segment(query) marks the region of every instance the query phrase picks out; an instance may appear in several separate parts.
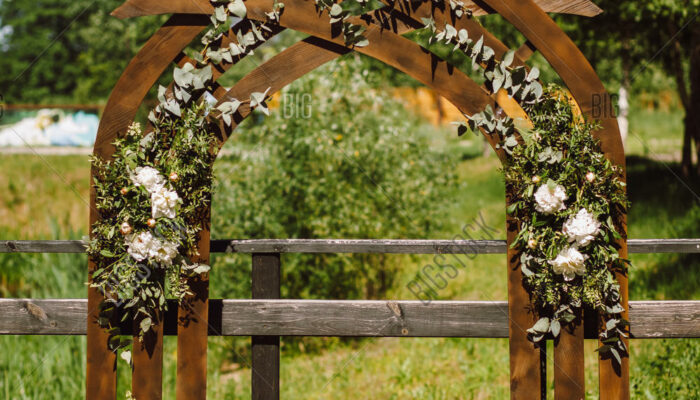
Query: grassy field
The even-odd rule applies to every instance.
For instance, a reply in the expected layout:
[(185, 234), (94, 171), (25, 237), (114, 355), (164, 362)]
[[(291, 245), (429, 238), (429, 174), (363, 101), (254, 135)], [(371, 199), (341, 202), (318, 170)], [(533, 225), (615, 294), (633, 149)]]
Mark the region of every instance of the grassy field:
[[(499, 339), (379, 339), (343, 341), (331, 338), (315, 340), (312, 351), (301, 342), (283, 342), (281, 395), (285, 399), (508, 399), (508, 362), (507, 341)], [(47, 157), (18, 155), (0, 157), (0, 239), (78, 239), (87, 233), (88, 164), (84, 156)], [(700, 226), (688, 226), (688, 216), (697, 205), (698, 184), (688, 187), (678, 179), (676, 165), (668, 162), (679, 148), (678, 115), (656, 114), (646, 111), (635, 115), (629, 145), (629, 192), (633, 207), (628, 218), (630, 238), (700, 237)], [(0, 336), (0, 399), (81, 399), (84, 383), (85, 339), (72, 337), (28, 337)], [(451, 238), (481, 214), (488, 225), (497, 229), (496, 237), (504, 237), (504, 188), (495, 157), (480, 158), (481, 140), (472, 138), (456, 140), (451, 132), (436, 132), (435, 146), (446, 146), (462, 156), (458, 166), (462, 183), (453, 191), (451, 205), (443, 212), (450, 225), (438, 238)], [(632, 341), (631, 371), (633, 399), (700, 399), (700, 384), (696, 370), (700, 352), (698, 339)], [(0, 297), (85, 298), (85, 257), (81, 255), (46, 255), (0, 254)], [(630, 276), (631, 299), (700, 299), (700, 260), (696, 257), (672, 255), (633, 255)], [(209, 349), (209, 394), (211, 399), (250, 399), (250, 356), (241, 350), (240, 339), (211, 338)], [(506, 278), (502, 255), (462, 258), (465, 266), (439, 295), (441, 299), (480, 300), (505, 300)], [(398, 256), (404, 266), (389, 297), (397, 299), (413, 299), (413, 295), (406, 287), (422, 266), (433, 262), (431, 257)], [(174, 398), (175, 338), (166, 338), (165, 398)], [(597, 373), (594, 341), (586, 344), (588, 397), (597, 397)], [(129, 386), (128, 367), (120, 365), (119, 392), (123, 394)], [(218, 285), (215, 262), (211, 288), (215, 297), (227, 296)], [(216, 197), (213, 218), (225, 217), (216, 213)]]

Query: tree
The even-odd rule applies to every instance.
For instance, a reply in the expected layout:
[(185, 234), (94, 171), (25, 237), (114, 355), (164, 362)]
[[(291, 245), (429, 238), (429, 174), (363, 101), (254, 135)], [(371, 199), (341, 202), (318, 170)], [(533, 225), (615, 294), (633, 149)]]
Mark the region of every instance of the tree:
[[(619, 77), (622, 86), (628, 88), (633, 85), (635, 80), (645, 78), (644, 71), (651, 65), (656, 64), (663, 68), (675, 81), (680, 99), (685, 111), (685, 128), (682, 153), (682, 169), (686, 177), (693, 172), (692, 160), (693, 142), (698, 159), (700, 159), (700, 24), (697, 20), (700, 13), (700, 0), (650, 0), (644, 1), (622, 0), (601, 0), (596, 2), (605, 12), (591, 19), (564, 17), (568, 27), (567, 31), (594, 64), (615, 60), (620, 63), (622, 73)], [(695, 173), (700, 175), (700, 161), (695, 168)]]
[(28, 102), (33, 103), (99, 101), (105, 99), (129, 60), (166, 17), (161, 16), (122, 21), (110, 16), (110, 12), (123, 2), (119, 0), (108, 0), (97, 2), (89, 0), (44, 0), (39, 2), (30, 0), (1, 0), (0, 19), (2, 23), (2, 36), (0, 40), (0, 93), (8, 103)]

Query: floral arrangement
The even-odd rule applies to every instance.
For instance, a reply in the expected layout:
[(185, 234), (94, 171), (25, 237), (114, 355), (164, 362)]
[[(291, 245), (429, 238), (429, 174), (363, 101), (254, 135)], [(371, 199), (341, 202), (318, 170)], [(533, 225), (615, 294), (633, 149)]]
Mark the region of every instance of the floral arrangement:
[(626, 260), (619, 259), (617, 242), (624, 231), (621, 220), (628, 206), (622, 170), (606, 159), (592, 133), (597, 127), (575, 113), (564, 90), (554, 85), (546, 87), (539, 83), (539, 70), (514, 65), (515, 53), (509, 50), (500, 61), (495, 58), (495, 51), (486, 45), (483, 36), (474, 41), (463, 28), (458, 30), (447, 22), (441, 31), (433, 19), (423, 19), (428, 38), (425, 45), (436, 52), (460, 53), (470, 58), (474, 69), (481, 70), (486, 89), (493, 94), (503, 91), (523, 108), (531, 120), (532, 127), (510, 118), (499, 107), (495, 110), (488, 105), (484, 111), (467, 117), (468, 123), (457, 123), (460, 136), (469, 130), (477, 133), (482, 132), (496, 138), (497, 146), (505, 155), (504, 172), (510, 204), (507, 211), (517, 223), (518, 234), (512, 246), (520, 251), (524, 283), (531, 296), (531, 300), (540, 318), (527, 332), (531, 340), (538, 342), (550, 334), (557, 338), (563, 325), (575, 323), (576, 310), (586, 307), (598, 311), (605, 319), (605, 329), (601, 330), (600, 338), (603, 343), (599, 351), (608, 352), (619, 362), (627, 350), (622, 337), (627, 335), (628, 322), (620, 315), (625, 311), (620, 302), (619, 284), (615, 280), (615, 272), (626, 272)]
[(198, 256), (197, 250), (198, 234), (210, 222), (202, 210), (207, 210), (210, 202), (216, 141), (209, 128), (200, 118), (206, 108), (194, 105), (182, 111), (181, 118), (172, 118), (163, 113), (151, 133), (144, 135), (139, 124), (133, 124), (124, 136), (114, 143), (116, 150), (111, 161), (93, 157), (95, 203), (100, 219), (92, 225), (93, 238), (87, 251), (99, 267), (92, 274), (92, 286), (97, 288), (107, 297), (102, 306), (101, 324), (110, 330), (114, 339), (110, 344), (117, 349), (129, 343), (119, 338), (119, 323), (110, 319), (115, 307), (122, 306), (124, 310), (123, 321), (130, 317), (140, 321), (140, 337), (148, 332), (166, 306), (167, 294), (182, 300), (189, 292), (186, 282), (188, 277), (208, 272), (210, 266), (191, 262)]
[(528, 110), (535, 128), (523, 134), (524, 144), (514, 147), (503, 168), (508, 192), (513, 199), (507, 211), (518, 224), (519, 232), (511, 246), (521, 251), (520, 263), (526, 287), (541, 318), (528, 332), (533, 341), (540, 341), (549, 333), (557, 337), (562, 327), (574, 321), (576, 309), (587, 307), (605, 316), (606, 326), (601, 335), (603, 345), (600, 350), (609, 351), (618, 362), (627, 351), (621, 336), (626, 335), (627, 322), (619, 315), (625, 310), (621, 307), (619, 285), (614, 278), (614, 271), (626, 271), (626, 260), (619, 258), (617, 243), (623, 231), (619, 217), (623, 215), (627, 207), (622, 171), (605, 158), (591, 132), (596, 128), (575, 115), (569, 102), (556, 85), (546, 88), (542, 100)]
[[(528, 332), (533, 341), (541, 341), (548, 333), (558, 337), (563, 325), (574, 323), (577, 308), (590, 307), (606, 317), (606, 329), (601, 333), (602, 351), (610, 351), (617, 361), (627, 351), (621, 337), (626, 334), (627, 322), (620, 316), (623, 311), (614, 271), (625, 271), (625, 260), (619, 259), (616, 245), (623, 230), (621, 219), (627, 206), (622, 171), (605, 158), (591, 133), (596, 127), (575, 114), (569, 101), (556, 86), (542, 87), (537, 69), (514, 65), (515, 53), (510, 51), (497, 61), (495, 51), (485, 44), (483, 37), (473, 40), (465, 29), (458, 30), (447, 22), (440, 28), (433, 19), (423, 19), (429, 39), (421, 45), (433, 51), (437, 45), (472, 59), (473, 66), (482, 70), (486, 89), (493, 94), (504, 91), (526, 111), (533, 125), (528, 130), (490, 106), (459, 124), (459, 135), (470, 129), (492, 135), (505, 156), (504, 175), (511, 200), (508, 210), (519, 232), (512, 245), (520, 251), (522, 273), (540, 318)], [(166, 292), (180, 299), (188, 294), (187, 277), (208, 272), (210, 267), (191, 262), (197, 255), (198, 234), (208, 222), (207, 208), (211, 197), (212, 169), (218, 139), (210, 133), (219, 130), (211, 125), (217, 118), (230, 128), (244, 103), (267, 114), (268, 91), (251, 93), (249, 100), (225, 99), (214, 109), (197, 101), (213, 89), (212, 65), (235, 62), (276, 33), (285, 4), (275, 1), (264, 22), (248, 20), (244, 0), (213, 0), (212, 27), (200, 39), (204, 47), (190, 62), (174, 70), (172, 88), (159, 87), (157, 107), (148, 115), (152, 128), (145, 134), (136, 123), (115, 143), (116, 151), (113, 160), (94, 159), (96, 205), (100, 218), (92, 227), (93, 238), (88, 252), (98, 264), (91, 283), (106, 295), (101, 323), (117, 337), (118, 329), (110, 318), (115, 306), (125, 302), (125, 317), (140, 317), (141, 336), (149, 331), (165, 305)], [(319, 12), (326, 12), (348, 46), (366, 47), (365, 27), (351, 23), (353, 16), (367, 16), (386, 5), (375, 0), (315, 0)], [(461, 1), (449, 0), (449, 12), (453, 19), (471, 18), (471, 12)], [(226, 32), (233, 40), (224, 47), (222, 38)], [(242, 19), (232, 27), (232, 17)], [(115, 347), (124, 345), (116, 338)]]

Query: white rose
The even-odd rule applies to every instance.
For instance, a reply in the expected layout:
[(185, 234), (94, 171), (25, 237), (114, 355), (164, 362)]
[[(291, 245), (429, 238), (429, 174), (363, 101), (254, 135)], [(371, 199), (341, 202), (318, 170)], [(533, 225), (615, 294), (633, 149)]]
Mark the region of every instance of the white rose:
[(146, 231), (138, 234), (131, 234), (126, 236), (127, 252), (136, 260), (140, 262), (148, 258), (153, 249), (154, 241), (155, 240), (150, 232)]
[(163, 187), (151, 194), (152, 210), (152, 217), (155, 218), (165, 217), (170, 218), (175, 218), (178, 204), (180, 200), (178, 194), (174, 191), (170, 191)]
[(576, 274), (580, 276), (584, 274), (586, 270), (584, 265), (585, 261), (588, 257), (582, 254), (574, 247), (568, 247), (560, 251), (560, 252), (554, 260), (547, 261), (552, 265), (554, 273), (563, 275), (566, 281), (570, 281), (574, 279)]
[(178, 249), (178, 245), (170, 242), (157, 240), (155, 245), (151, 250), (149, 256), (154, 260), (159, 263), (168, 265), (172, 265), (172, 260), (179, 255)]
[(568, 238), (569, 242), (575, 242), (577, 246), (583, 247), (589, 244), (599, 232), (600, 224), (593, 215), (588, 212), (584, 207), (574, 216), (570, 216), (568, 220), (563, 225), (563, 232)]
[(165, 184), (165, 180), (155, 168), (151, 167), (137, 167), (134, 172), (136, 173), (131, 177), (135, 186), (144, 186), (151, 194), (159, 189)]
[(551, 188), (546, 183), (538, 188), (534, 195), (536, 202), (536, 210), (545, 214), (551, 214), (565, 209), (564, 201), (568, 198), (564, 189), (561, 185), (557, 185)]

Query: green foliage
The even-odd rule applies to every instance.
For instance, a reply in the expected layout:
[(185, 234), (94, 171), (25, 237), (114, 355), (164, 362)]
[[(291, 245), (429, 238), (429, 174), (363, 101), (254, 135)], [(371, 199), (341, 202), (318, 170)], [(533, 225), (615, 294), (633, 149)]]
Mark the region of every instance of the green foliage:
[[(496, 60), (494, 50), (484, 44), (484, 38), (473, 41), (464, 29), (458, 31), (448, 23), (439, 31), (433, 19), (424, 19), (425, 29), (432, 32), (428, 42), (453, 45), (452, 54), (458, 51), (471, 59), (474, 67), (481, 66), (486, 87), (493, 95), (502, 89), (526, 111), (534, 126), (530, 127), (524, 121), (511, 119), (498, 107), (495, 111), (488, 105), (484, 111), (467, 117), (469, 129), (496, 137), (497, 148), (505, 152), (504, 172), (510, 203), (507, 210), (517, 222), (519, 233), (510, 245), (520, 251), (520, 261), (525, 283), (540, 319), (527, 331), (532, 341), (541, 341), (549, 333), (558, 337), (562, 325), (575, 322), (575, 311), (586, 305), (606, 316), (606, 329), (599, 335), (604, 345), (598, 350), (611, 353), (619, 364), (628, 351), (623, 341), (628, 323), (620, 314), (625, 311), (621, 304), (620, 288), (612, 272), (626, 273), (625, 260), (619, 259), (616, 243), (620, 238), (618, 231), (624, 229), (623, 217), (627, 206), (622, 171), (607, 160), (592, 136), (594, 127), (575, 116), (569, 101), (560, 88), (553, 86), (543, 90), (537, 67), (529, 70), (522, 66), (513, 67), (514, 51), (508, 51), (501, 60)], [(467, 125), (460, 122), (458, 131), (460, 135), (467, 131)]]
[[(210, 202), (215, 139), (208, 131), (212, 128), (203, 122), (204, 106), (193, 106), (183, 111), (180, 118), (172, 119), (165, 113), (158, 114), (154, 131), (144, 136), (138, 125), (134, 125), (125, 136), (116, 140), (113, 160), (93, 159), (95, 174), (95, 206), (99, 214), (99, 220), (93, 224), (91, 240), (88, 253), (97, 264), (97, 269), (93, 274), (92, 286), (98, 288), (108, 299), (101, 305), (102, 325), (117, 333), (110, 318), (116, 306), (125, 302), (123, 320), (141, 314), (141, 334), (148, 332), (158, 313), (164, 309), (167, 293), (182, 299), (189, 292), (183, 278), (207, 272), (209, 267), (190, 262), (197, 254), (198, 235), (208, 218), (207, 209)], [(178, 197), (180, 203), (174, 215), (161, 215), (155, 211), (155, 192), (136, 179), (139, 169), (144, 167), (156, 168), (162, 180), (158, 185)], [(157, 250), (148, 249), (148, 255), (134, 255), (133, 243), (143, 233), (155, 238)], [(177, 256), (168, 253), (163, 260), (152, 252), (178, 252)], [(169, 293), (163, 283), (164, 277), (169, 285)], [(124, 346), (124, 342), (112, 344), (116, 347)], [(163, 175), (169, 177), (167, 184)]]
[(50, 0), (40, 2), (17, 0), (4, 0), (0, 9), (0, 19), (3, 29), (0, 38), (0, 91), (7, 102), (47, 103), (64, 101), (69, 102), (96, 102), (106, 98), (126, 65), (140, 47), (166, 18), (162, 16), (148, 17), (131, 20), (118, 20), (108, 14), (121, 4), (121, 0), (94, 1), (88, 0)]
[[(628, 207), (620, 168), (614, 166), (604, 156), (591, 133), (595, 127), (582, 121), (573, 112), (565, 97), (557, 87), (548, 87), (541, 102), (528, 108), (534, 127), (525, 138), (525, 145), (516, 146), (504, 166), (507, 191), (513, 198), (508, 211), (519, 223), (519, 232), (512, 246), (522, 251), (521, 267), (534, 304), (542, 315), (554, 318), (535, 325), (530, 332), (538, 341), (548, 332), (558, 336), (560, 323), (573, 322), (575, 310), (585, 306), (597, 310), (612, 321), (603, 337), (605, 343), (604, 350), (611, 350), (614, 355), (626, 350), (618, 336), (625, 334), (625, 322), (617, 316), (621, 311), (619, 287), (611, 271), (626, 271), (625, 262), (618, 257), (616, 243), (623, 225), (619, 219)], [(556, 272), (552, 262), (573, 240), (562, 227), (581, 210), (585, 210), (593, 216), (592, 224), (599, 225), (586, 243), (573, 246), (585, 259), (585, 270), (577, 278)], [(568, 199), (559, 211), (543, 212), (533, 194), (544, 187), (561, 185)]]
[[(428, 237), (439, 229), (442, 221), (440, 211), (446, 200), (445, 194), (455, 183), (455, 174), (446, 167), (452, 160), (451, 156), (431, 149), (429, 139), (419, 128), (420, 121), (408, 113), (402, 104), (369, 87), (361, 70), (362, 62), (354, 58), (346, 58), (307, 76), (284, 91), (279, 109), (263, 122), (241, 126), (224, 151), (233, 153), (221, 159), (225, 162), (217, 168), (217, 176), (221, 177), (214, 205), (213, 232), (220, 237), (249, 238), (410, 238)], [(355, 298), (360, 297), (380, 297), (390, 286), (397, 266), (381, 255), (285, 255), (285, 297)], [(236, 265), (218, 280), (230, 282), (224, 293), (245, 297), (249, 258), (217, 260), (216, 266), (228, 261)]]

